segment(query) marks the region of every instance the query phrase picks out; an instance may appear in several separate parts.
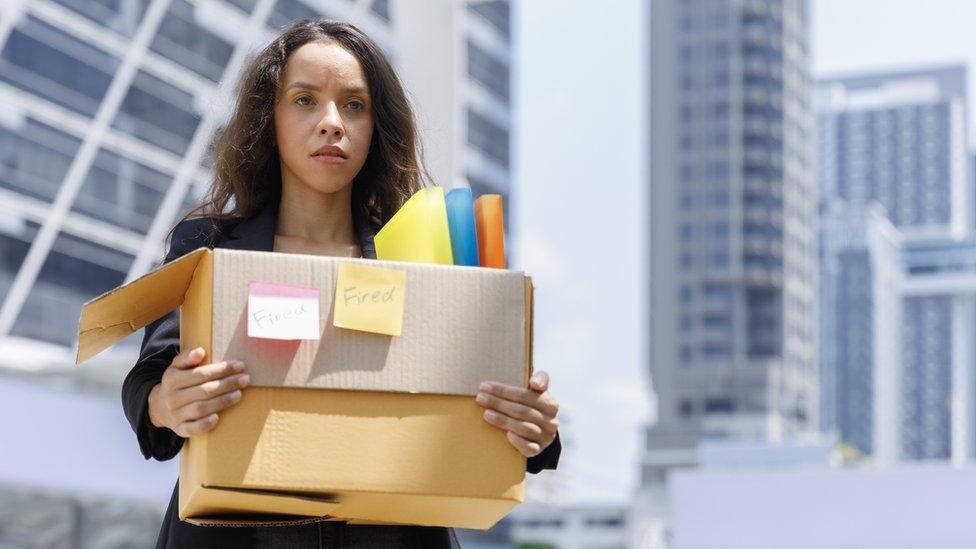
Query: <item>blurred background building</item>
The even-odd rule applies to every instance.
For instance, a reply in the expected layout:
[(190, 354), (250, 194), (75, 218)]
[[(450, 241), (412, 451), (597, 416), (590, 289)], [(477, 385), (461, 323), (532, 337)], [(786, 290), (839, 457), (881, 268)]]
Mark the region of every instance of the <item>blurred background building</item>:
[[(823, 198), (822, 281), (822, 357), (824, 428), (838, 433), (840, 441), (886, 465), (901, 460), (963, 459), (971, 453), (972, 412), (963, 412), (971, 398), (973, 307), (971, 288), (946, 283), (938, 274), (963, 276), (972, 271), (965, 256), (971, 255), (973, 219), (973, 185), (967, 151), (966, 71), (964, 65), (820, 79), (817, 92), (819, 182)], [(951, 404), (955, 397), (962, 408), (954, 419)]]
[(661, 516), (663, 522), (648, 527), (664, 539), (667, 511), (667, 481), (672, 470), (697, 464), (699, 443), (710, 438), (740, 438), (779, 442), (812, 432), (817, 428), (817, 380), (815, 347), (817, 200), (812, 152), (812, 117), (807, 37), (807, 4), (800, 0), (699, 1), (655, 0), (651, 4), (651, 165), (650, 344), (651, 374), (658, 405), (657, 421), (647, 432), (642, 474), (642, 491), (648, 517)]
[[(82, 303), (148, 270), (161, 258), (166, 233), (201, 197), (210, 180), (209, 140), (230, 113), (235, 82), (246, 60), (282, 28), (299, 19), (323, 16), (353, 22), (391, 56), (417, 109), (429, 171), (436, 182), (448, 187), (468, 181), (474, 192), (508, 195), (511, 187), (512, 69), (512, 18), (508, 0), (173, 0), (14, 0), (0, 3), (0, 297), (0, 393), (0, 413), (12, 418), (29, 403), (43, 402), (51, 412), (22, 434), (29, 443), (1, 453), (0, 464), (0, 546), (122, 547), (150, 545), (176, 475), (175, 463), (144, 464), (119, 408), (120, 381), (137, 355), (138, 336), (81, 369), (72, 368), (77, 323)], [(101, 442), (99, 449), (78, 439), (80, 431)]]
[[(863, 546), (851, 540), (884, 540), (876, 520), (861, 515), (840, 546), (823, 536), (795, 534), (803, 529), (783, 517), (806, 514), (809, 524), (834, 521), (831, 509), (871, 506), (875, 513), (885, 507), (884, 499), (822, 498), (818, 486), (829, 468), (871, 467), (845, 476), (846, 487), (886, 483), (885, 494), (901, 493), (930, 475), (934, 484), (971, 462), (974, 448), (974, 404), (976, 253), (973, 164), (968, 144), (967, 67), (952, 65), (826, 77), (811, 85), (806, 56), (807, 1), (684, 2), (653, 0), (651, 20), (651, 373), (659, 408), (656, 422), (648, 431), (641, 486), (632, 512), (634, 546), (693, 547)], [(817, 504), (780, 513), (769, 506), (781, 481), (795, 487), (791, 497)], [(924, 515), (919, 507), (894, 505), (884, 512)], [(920, 545), (947, 538), (921, 535), (907, 538)], [(740, 475), (764, 491), (753, 498)], [(947, 528), (958, 528), (958, 517), (949, 515)]]

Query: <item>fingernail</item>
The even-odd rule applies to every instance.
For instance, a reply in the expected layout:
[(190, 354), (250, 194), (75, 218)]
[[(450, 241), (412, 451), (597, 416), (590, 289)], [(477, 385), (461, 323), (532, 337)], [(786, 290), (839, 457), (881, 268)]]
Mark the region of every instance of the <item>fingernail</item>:
[(241, 387), (246, 385), (250, 383), (250, 379), (249, 375), (245, 374), (239, 378)]
[(238, 372), (243, 371), (244, 367), (243, 363), (239, 361), (231, 361), (231, 366), (233, 370)]
[(488, 401), (488, 396), (483, 393), (478, 393), (476, 397), (476, 401), (479, 403), (486, 404)]
[(495, 412), (491, 410), (486, 410), (483, 416), (487, 419), (494, 419), (496, 416)]
[(232, 398), (236, 400), (242, 397), (242, 393), (240, 390), (236, 390), (231, 393), (230, 393)]
[(478, 388), (482, 391), (490, 391), (492, 387), (490, 383), (488, 382), (482, 382)]

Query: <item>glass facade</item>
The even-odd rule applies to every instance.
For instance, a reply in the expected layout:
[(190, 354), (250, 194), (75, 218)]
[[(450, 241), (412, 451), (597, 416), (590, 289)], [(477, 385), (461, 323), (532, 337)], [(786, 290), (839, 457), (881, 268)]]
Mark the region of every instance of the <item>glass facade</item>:
[[(0, 97), (10, 97), (0, 122), (0, 202), (18, 218), (0, 227), (0, 286), (6, 289), (16, 275), (86, 136), (100, 144), (65, 218), (57, 221), (61, 229), (9, 333), (70, 347), (81, 303), (123, 282), (136, 254), (145, 245), (160, 250), (162, 243), (144, 241), (204, 115), (212, 107), (200, 99), (212, 97), (237, 44), (227, 40), (234, 32), (217, 32), (225, 23), (216, 14), (233, 13), (244, 23), (255, 5), (255, 0), (199, 2), (173, 0), (148, 42), (148, 48), (104, 135), (89, 135), (95, 116), (150, 3), (145, 0), (59, 0), (50, 10), (27, 1), (24, 14), (0, 47)], [(353, 13), (348, 0), (334, 0), (335, 13), (324, 14), (317, 3), (298, 0), (275, 0), (266, 24), (268, 33), (299, 18)], [(363, 16), (368, 27), (389, 34), (373, 37), (384, 46), (392, 42), (390, 2), (376, 1)], [(180, 209), (186, 212), (208, 181), (206, 150)], [(242, 47), (251, 47), (252, 37), (241, 37)]]

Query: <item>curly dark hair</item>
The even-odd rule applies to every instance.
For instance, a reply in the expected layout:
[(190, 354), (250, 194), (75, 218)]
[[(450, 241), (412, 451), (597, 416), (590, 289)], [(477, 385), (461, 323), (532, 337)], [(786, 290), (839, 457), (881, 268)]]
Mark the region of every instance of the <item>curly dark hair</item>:
[(215, 219), (232, 219), (250, 217), (281, 191), (281, 174), (273, 119), (276, 100), (285, 66), (290, 54), (307, 43), (319, 40), (333, 41), (356, 57), (363, 69), (372, 99), (374, 130), (367, 159), (352, 184), (352, 208), (378, 227), (384, 224), (410, 196), (430, 180), (422, 161), (422, 152), (413, 111), (398, 77), (387, 57), (369, 37), (352, 24), (324, 19), (306, 19), (294, 23), (262, 50), (246, 66), (239, 84), (235, 109), (226, 126), (215, 134), (213, 146), (213, 180), (208, 198), (183, 218), (208, 217)]

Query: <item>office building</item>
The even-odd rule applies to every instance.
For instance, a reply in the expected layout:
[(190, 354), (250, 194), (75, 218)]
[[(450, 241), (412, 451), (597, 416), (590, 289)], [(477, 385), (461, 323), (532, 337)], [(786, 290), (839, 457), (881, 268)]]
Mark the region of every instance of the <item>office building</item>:
[[(819, 179), (824, 211), (822, 245), (821, 369), (824, 388), (825, 429), (837, 432), (841, 441), (885, 464), (900, 460), (960, 459), (972, 451), (961, 423), (954, 429), (950, 402), (972, 392), (954, 384), (954, 363), (965, 359), (965, 339), (971, 339), (971, 297), (957, 285), (941, 287), (925, 282), (951, 268), (963, 277), (969, 269), (964, 260), (972, 241), (974, 188), (966, 152), (966, 71), (962, 65), (942, 68), (918, 69), (822, 79), (817, 86)], [(870, 209), (873, 229), (861, 222)], [(890, 273), (896, 273), (893, 293)]]
[(786, 438), (815, 427), (817, 399), (814, 346), (816, 193), (812, 176), (807, 33), (808, 8), (804, 1), (687, 2), (660, 0), (652, 2), (651, 85), (651, 373), (659, 404), (657, 423), (647, 431), (643, 484), (662, 483), (670, 466), (694, 464), (697, 443), (705, 437)]

